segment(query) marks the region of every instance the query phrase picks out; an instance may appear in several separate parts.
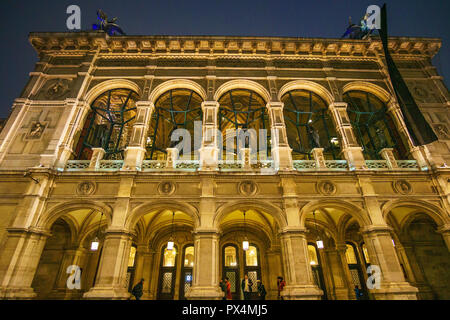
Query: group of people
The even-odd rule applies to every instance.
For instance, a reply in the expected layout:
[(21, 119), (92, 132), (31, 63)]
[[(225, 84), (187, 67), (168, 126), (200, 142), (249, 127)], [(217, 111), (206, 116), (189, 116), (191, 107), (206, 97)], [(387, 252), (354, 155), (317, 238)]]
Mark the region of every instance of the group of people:
[[(241, 282), (241, 287), (243, 294), (245, 300), (251, 300), (251, 295), (253, 288), (253, 282), (248, 276), (248, 274), (245, 274)], [(220, 282), (220, 286), (223, 293), (223, 300), (232, 300), (231, 284), (228, 277), (223, 277)], [(266, 299), (267, 292), (264, 285), (261, 280), (257, 280), (257, 295), (260, 301)], [(277, 277), (278, 299), (283, 300), (281, 293), (283, 290), (286, 284), (282, 276)]]

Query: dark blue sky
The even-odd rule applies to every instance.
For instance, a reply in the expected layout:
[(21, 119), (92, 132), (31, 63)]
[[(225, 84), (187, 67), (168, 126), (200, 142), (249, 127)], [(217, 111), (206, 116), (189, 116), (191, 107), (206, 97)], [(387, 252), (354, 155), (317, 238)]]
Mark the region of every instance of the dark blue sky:
[(357, 0), (271, 0), (192, 0), (188, 1), (172, 0), (149, 0), (145, 1), (129, 0), (111, 0), (107, 1), (75, 0), (32, 1), (0, 0), (0, 26), (1, 48), (0, 117), (7, 117), (13, 101), (20, 93), (26, 83), (29, 72), (33, 70), (37, 58), (34, 51), (28, 42), (28, 33), (43, 31), (66, 32), (66, 8), (72, 4), (79, 5), (82, 11), (82, 29), (89, 29), (92, 23), (96, 21), (96, 10), (101, 7), (110, 17), (117, 16), (119, 23), (127, 34), (146, 35), (227, 35), (312, 37), (339, 38), (345, 30), (349, 15), (356, 21), (361, 17), (370, 3), (381, 6), (385, 1), (388, 6), (388, 15), (389, 35), (396, 36), (439, 37), (444, 41), (440, 52), (434, 61), (439, 73), (445, 77), (448, 87), (450, 75), (450, 24), (448, 16), (450, 9), (450, 0), (397, 0), (393, 1)]

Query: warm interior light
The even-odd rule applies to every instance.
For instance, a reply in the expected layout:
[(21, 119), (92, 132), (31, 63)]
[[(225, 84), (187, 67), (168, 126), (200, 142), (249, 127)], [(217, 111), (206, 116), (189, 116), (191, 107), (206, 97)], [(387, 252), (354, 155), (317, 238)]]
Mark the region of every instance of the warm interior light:
[(249, 249), (249, 243), (246, 239), (244, 242), (243, 240), (243, 250), (246, 251)]
[(314, 261), (310, 261), (310, 265), (315, 265), (317, 263)]
[(169, 240), (167, 244), (167, 250), (173, 250), (174, 246), (174, 242), (170, 240)]
[(91, 243), (91, 251), (97, 251), (99, 246), (99, 239), (96, 237)]
[(323, 249), (324, 248), (323, 241), (321, 240), (317, 240), (316, 242), (318, 250), (319, 249)]

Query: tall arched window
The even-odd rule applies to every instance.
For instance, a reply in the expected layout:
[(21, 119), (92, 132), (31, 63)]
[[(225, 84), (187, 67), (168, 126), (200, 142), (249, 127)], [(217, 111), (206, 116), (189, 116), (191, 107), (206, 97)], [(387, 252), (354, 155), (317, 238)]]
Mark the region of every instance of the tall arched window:
[(311, 149), (320, 147), (324, 149), (324, 155), (326, 159), (339, 159), (340, 150), (338, 137), (326, 103), (320, 96), (312, 92), (304, 90), (293, 90), (283, 95), (281, 99), (284, 104), (284, 115), (286, 126), (286, 130), (289, 144), (292, 149), (292, 155), (294, 160), (311, 159)]
[(319, 253), (318, 255), (317, 249), (315, 245), (311, 243), (309, 243), (307, 247), (308, 247), (309, 262), (310, 264), (314, 279), (314, 280), (316, 284), (324, 293), (324, 294), (321, 299), (327, 299), (327, 293), (324, 280), (322, 268)]
[(90, 159), (92, 155), (92, 148), (99, 147), (105, 149), (105, 154), (104, 159), (119, 160), (124, 158), (124, 151), (128, 144), (135, 119), (136, 113), (135, 103), (138, 99), (138, 95), (133, 91), (129, 89), (113, 89), (103, 93), (98, 97), (94, 101), (91, 105), (91, 112), (90, 112), (75, 149), (76, 158), (79, 160)]
[(359, 143), (363, 150), (364, 156), (368, 159), (383, 159), (379, 153), (384, 148), (393, 148), (397, 159), (407, 159), (407, 151), (401, 137), (396, 129), (393, 121), (387, 111), (387, 106), (377, 97), (371, 93), (360, 91), (349, 91), (344, 94), (344, 101), (348, 103), (347, 111)]
[[(201, 107), (202, 99), (199, 94), (192, 90), (184, 89), (174, 89), (168, 91), (159, 97), (155, 104), (155, 110), (152, 116), (151, 124), (146, 145), (147, 154), (146, 155), (147, 159), (161, 160), (165, 158), (166, 148), (173, 148), (183, 140), (171, 141), (172, 133), (178, 129), (186, 129), (189, 133), (191, 137), (189, 152), (192, 159), (195, 153), (190, 153), (192, 151), (196, 152), (201, 144), (200, 136), (198, 138), (198, 143), (194, 144), (194, 125), (195, 121), (202, 122), (202, 111)], [(186, 154), (183, 154), (183, 150), (180, 150), (180, 156), (190, 156)], [(199, 124), (200, 135), (201, 134), (201, 125)]]
[[(228, 151), (232, 150), (235, 157), (238, 153), (237, 147), (238, 145), (236, 138), (236, 130), (241, 130), (245, 131), (251, 129), (255, 130), (256, 136), (246, 138), (244, 137), (240, 147), (245, 147), (252, 148), (252, 153), (256, 153), (259, 150), (265, 150), (265, 156), (270, 156), (270, 130), (267, 111), (266, 113), (266, 104), (264, 100), (260, 95), (253, 91), (245, 89), (234, 89), (227, 92), (220, 97), (218, 101), (220, 105), (219, 112), (219, 129), (223, 135), (223, 141), (224, 153), (227, 149), (227, 143), (234, 141), (233, 147), (228, 146)], [(227, 130), (233, 130), (234, 132), (231, 136), (227, 136)], [(268, 131), (260, 137), (260, 129)]]

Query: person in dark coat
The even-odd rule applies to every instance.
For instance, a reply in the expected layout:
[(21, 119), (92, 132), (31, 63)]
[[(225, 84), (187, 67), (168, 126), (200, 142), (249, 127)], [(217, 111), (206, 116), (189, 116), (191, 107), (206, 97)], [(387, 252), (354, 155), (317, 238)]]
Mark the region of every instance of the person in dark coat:
[(245, 274), (241, 284), (243, 293), (244, 295), (244, 300), (250, 300), (250, 295), (252, 291), (252, 288), (253, 284), (251, 279), (249, 279), (247, 274)]
[(262, 283), (261, 280), (257, 280), (257, 283), (258, 295), (260, 299), (261, 300), (265, 300), (266, 295), (267, 293), (265, 287)]
[(136, 300), (140, 300), (143, 294), (143, 285), (144, 279), (142, 278), (139, 283), (136, 284), (133, 288), (131, 292), (132, 294), (136, 299)]
[(222, 300), (226, 300), (227, 298), (227, 284), (225, 279), (223, 278), (222, 278), (219, 285), (220, 285), (220, 287), (223, 293), (223, 297)]
[(358, 285), (356, 285), (354, 290), (355, 294), (357, 300), (364, 300), (364, 295), (362, 291), (362, 289), (361, 291)]

